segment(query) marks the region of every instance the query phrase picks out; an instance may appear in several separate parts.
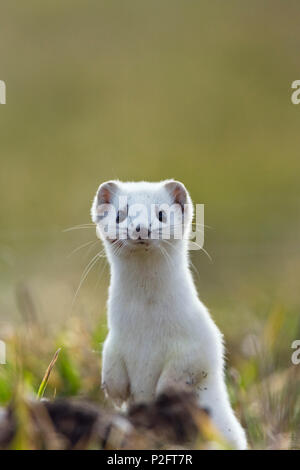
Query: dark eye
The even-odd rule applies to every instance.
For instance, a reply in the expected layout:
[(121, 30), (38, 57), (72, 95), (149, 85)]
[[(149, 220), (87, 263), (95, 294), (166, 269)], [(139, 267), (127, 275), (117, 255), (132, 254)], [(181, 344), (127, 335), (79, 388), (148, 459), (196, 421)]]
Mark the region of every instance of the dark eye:
[(156, 214), (157, 218), (159, 221), (160, 222), (166, 223), (167, 221), (167, 212), (164, 210), (159, 210), (159, 207), (157, 207), (156, 210)]
[(127, 212), (128, 208), (127, 208), (123, 210), (119, 210), (117, 213), (116, 219), (116, 223), (119, 224), (119, 223), (124, 221), (125, 220), (127, 216)]

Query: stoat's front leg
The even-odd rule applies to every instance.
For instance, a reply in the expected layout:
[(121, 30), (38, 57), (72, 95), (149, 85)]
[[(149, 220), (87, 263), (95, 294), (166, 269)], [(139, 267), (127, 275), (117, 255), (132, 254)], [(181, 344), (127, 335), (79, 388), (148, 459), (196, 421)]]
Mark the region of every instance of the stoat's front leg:
[(130, 391), (128, 374), (123, 360), (120, 353), (119, 354), (117, 346), (111, 339), (109, 335), (104, 344), (102, 358), (102, 387), (107, 395), (117, 406), (121, 406), (123, 402), (128, 400)]
[(211, 418), (217, 428), (232, 448), (239, 449), (247, 449), (247, 443), (245, 433), (237, 419), (231, 407), (223, 375), (222, 369), (214, 370), (212, 366), (208, 367), (199, 367), (200, 361), (190, 360), (193, 356), (191, 355), (183, 356), (179, 360), (175, 358), (168, 363), (164, 368), (158, 381), (156, 389), (156, 394), (158, 395), (170, 387), (190, 386), (197, 394), (199, 406), (208, 410)]

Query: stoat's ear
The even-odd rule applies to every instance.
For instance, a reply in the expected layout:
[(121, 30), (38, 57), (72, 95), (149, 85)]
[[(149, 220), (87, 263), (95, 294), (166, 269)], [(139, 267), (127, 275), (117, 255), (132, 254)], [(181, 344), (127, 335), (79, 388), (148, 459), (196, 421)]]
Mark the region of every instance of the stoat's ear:
[(99, 205), (102, 204), (110, 204), (112, 200), (112, 197), (116, 194), (118, 187), (115, 181), (108, 181), (108, 182), (102, 183), (99, 187), (97, 193), (97, 201)]
[(165, 183), (165, 187), (171, 196), (174, 204), (180, 204), (182, 208), (182, 210), (184, 209), (184, 205), (189, 203), (188, 199), (188, 193), (184, 185), (180, 182), (171, 180)]
[(113, 196), (117, 194), (118, 187), (117, 183), (113, 181), (108, 181), (100, 185), (98, 189), (92, 205), (91, 212), (91, 216), (94, 223), (97, 223), (99, 215), (101, 215), (101, 206), (105, 207), (106, 204), (111, 204)]

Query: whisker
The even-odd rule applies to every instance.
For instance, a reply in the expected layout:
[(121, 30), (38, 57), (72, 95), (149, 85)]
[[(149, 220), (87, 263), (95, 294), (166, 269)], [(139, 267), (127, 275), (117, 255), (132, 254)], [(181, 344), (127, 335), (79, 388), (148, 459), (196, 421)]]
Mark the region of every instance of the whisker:
[(84, 229), (91, 228), (96, 228), (95, 224), (81, 224), (83, 225), (79, 225), (67, 228), (61, 231), (64, 233), (67, 232), (74, 230)]
[(212, 264), (213, 262), (213, 260), (209, 253), (202, 247), (200, 245), (193, 241), (194, 245), (195, 243), (197, 247), (198, 246), (200, 250), (201, 250), (206, 254)]
[(122, 252), (125, 245), (126, 244), (119, 240), (114, 244), (116, 244), (116, 248), (113, 253), (116, 257), (117, 256)]
[(214, 228), (208, 225), (194, 222), (192, 222), (192, 225), (195, 225), (205, 228), (211, 229)]
[[(200, 275), (198, 270), (190, 258), (189, 257), (189, 262), (191, 266), (194, 270), (197, 275), (198, 279), (200, 279)], [(166, 244), (175, 250), (176, 252), (180, 254), (180, 251), (176, 246), (172, 245), (173, 244), (167, 241), (169, 240), (163, 240)]]
[(99, 259), (100, 257), (98, 252), (88, 264), (84, 271), (84, 273), (82, 274), (80, 282), (78, 287), (75, 293), (72, 303), (72, 308), (73, 308), (79, 292), (81, 287), (83, 284), (88, 275), (91, 270), (95, 265)]
[(168, 260), (167, 251), (161, 246), (160, 245), (160, 250), (164, 257), (167, 263), (168, 267), (171, 273), (172, 269), (172, 266), (170, 264), (170, 260), (169, 262), (170, 256)]
[(83, 244), (76, 248), (70, 253), (67, 256), (67, 258), (71, 257), (74, 254), (83, 248), (88, 246), (92, 244), (95, 244), (99, 241), (97, 240), (92, 240), (88, 242)]
[(82, 274), (81, 279), (85, 276), (86, 272), (88, 271), (90, 267), (97, 258), (101, 256), (100, 255), (98, 252), (89, 262), (85, 268)]
[[(194, 270), (197, 275), (198, 279), (200, 279), (200, 275), (198, 270), (189, 257), (189, 262), (191, 266)], [(164, 239), (163, 241), (168, 245), (173, 248), (173, 249), (179, 253), (180, 253), (180, 250), (171, 243)]]
[(104, 272), (104, 271), (107, 266), (107, 262), (105, 261), (106, 257), (102, 257), (102, 264), (100, 265), (101, 267), (100, 271), (99, 269), (99, 274), (97, 276), (97, 281), (95, 287), (97, 289), (100, 283), (100, 281)]

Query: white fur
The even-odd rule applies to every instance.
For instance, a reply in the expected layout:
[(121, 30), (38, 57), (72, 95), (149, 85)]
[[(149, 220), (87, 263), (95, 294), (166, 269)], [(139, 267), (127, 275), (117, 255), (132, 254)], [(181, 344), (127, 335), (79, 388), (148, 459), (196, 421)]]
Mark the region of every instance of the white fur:
[[(99, 222), (97, 230), (103, 240), (111, 269), (111, 281), (109, 289), (108, 312), (109, 333), (105, 341), (103, 353), (102, 382), (109, 396), (116, 403), (149, 401), (172, 384), (189, 384), (197, 393), (200, 405), (209, 409), (212, 419), (219, 430), (235, 449), (243, 449), (247, 447), (245, 433), (235, 416), (230, 404), (224, 379), (224, 353), (221, 333), (210, 316), (208, 311), (199, 299), (189, 267), (187, 244), (186, 240), (169, 240), (167, 244), (161, 240), (152, 240), (146, 245), (141, 245), (129, 240), (123, 243), (118, 253), (114, 254), (114, 247), (105, 237)], [(116, 180), (111, 186), (111, 203), (114, 204), (118, 195), (127, 195), (129, 205), (135, 203), (151, 204), (172, 203), (172, 185), (170, 181), (157, 183), (122, 183)], [(175, 183), (185, 195), (188, 208), (186, 214), (189, 231), (192, 218), (192, 207), (190, 197), (182, 184)], [(100, 186), (92, 207), (92, 218), (96, 223), (99, 194), (105, 185)], [(160, 247), (168, 252), (164, 256), (161, 251)]]

